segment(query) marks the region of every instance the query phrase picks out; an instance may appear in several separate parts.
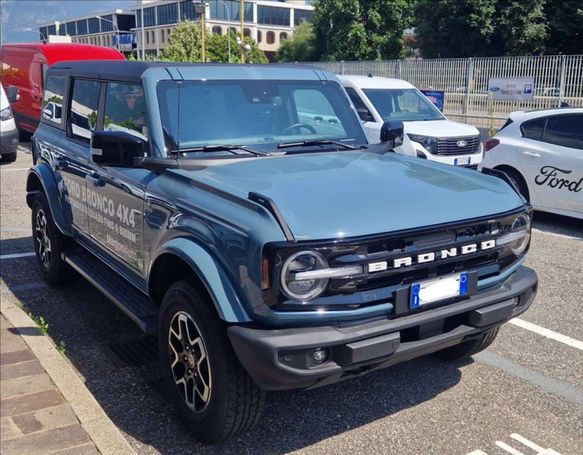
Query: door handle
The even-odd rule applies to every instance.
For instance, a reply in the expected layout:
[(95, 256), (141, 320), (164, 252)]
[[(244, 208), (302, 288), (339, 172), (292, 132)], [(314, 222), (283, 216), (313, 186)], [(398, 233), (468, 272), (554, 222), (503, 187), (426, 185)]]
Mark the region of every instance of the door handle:
[(103, 180), (101, 178), (97, 173), (92, 173), (94, 174), (87, 174), (86, 176), (86, 180), (93, 183), (94, 186), (103, 186), (104, 184)]
[(537, 153), (533, 152), (523, 151), (523, 154), (529, 156), (537, 158), (539, 158), (541, 155)]

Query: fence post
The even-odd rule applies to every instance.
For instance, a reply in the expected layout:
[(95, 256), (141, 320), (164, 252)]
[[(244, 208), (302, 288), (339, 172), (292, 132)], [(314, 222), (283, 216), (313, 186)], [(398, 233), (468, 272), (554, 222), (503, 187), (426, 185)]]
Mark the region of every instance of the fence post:
[(466, 77), (466, 83), (463, 108), (464, 120), (467, 124), (468, 119), (468, 115), (470, 96), (470, 85), (473, 80), (474, 66), (474, 60), (470, 57), (468, 61)]
[(560, 107), (560, 106), (563, 101), (565, 97), (565, 77), (566, 63), (566, 59), (565, 55), (561, 55), (560, 67), (559, 92), (558, 106), (556, 107)]
[(397, 61), (397, 73), (396, 77), (399, 79), (402, 79), (402, 63), (400, 59), (398, 60)]
[(344, 75), (344, 60), (342, 60), (340, 61), (341, 69), (341, 75)]

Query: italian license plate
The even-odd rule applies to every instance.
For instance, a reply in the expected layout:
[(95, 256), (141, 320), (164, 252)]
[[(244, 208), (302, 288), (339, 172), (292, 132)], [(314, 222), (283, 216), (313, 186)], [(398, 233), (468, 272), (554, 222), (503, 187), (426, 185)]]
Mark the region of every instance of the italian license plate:
[(452, 275), (411, 284), (410, 301), (410, 306), (413, 310), (424, 305), (454, 297), (468, 294), (468, 272)]
[(459, 158), (455, 158), (454, 161), (454, 165), (459, 166), (463, 166), (472, 164), (471, 163), (471, 157), (461, 157)]

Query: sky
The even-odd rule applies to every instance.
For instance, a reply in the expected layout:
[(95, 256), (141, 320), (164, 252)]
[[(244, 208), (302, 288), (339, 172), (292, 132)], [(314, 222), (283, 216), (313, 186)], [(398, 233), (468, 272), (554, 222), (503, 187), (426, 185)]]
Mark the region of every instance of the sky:
[(39, 24), (58, 20), (62, 22), (67, 19), (117, 9), (129, 9), (138, 4), (137, 0), (0, 0), (0, 30), (2, 37), (2, 42), (27, 42), (39, 40), (38, 28)]

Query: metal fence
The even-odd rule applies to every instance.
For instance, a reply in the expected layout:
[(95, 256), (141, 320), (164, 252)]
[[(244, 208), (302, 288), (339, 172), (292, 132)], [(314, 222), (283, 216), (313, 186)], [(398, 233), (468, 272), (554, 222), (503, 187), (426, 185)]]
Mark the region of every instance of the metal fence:
[[(369, 75), (397, 78), (406, 80), (421, 89), (441, 90), (445, 91), (444, 113), (452, 119), (472, 124), (480, 127), (499, 128), (511, 112), (519, 110), (542, 109), (556, 107), (565, 102), (574, 107), (583, 107), (583, 55), (555, 55), (549, 56), (468, 58), (371, 61), (312, 62), (308, 63), (339, 74)], [(488, 82), (490, 78), (503, 78), (505, 77), (533, 77), (535, 85), (533, 99), (526, 101), (494, 101), (488, 95)]]

